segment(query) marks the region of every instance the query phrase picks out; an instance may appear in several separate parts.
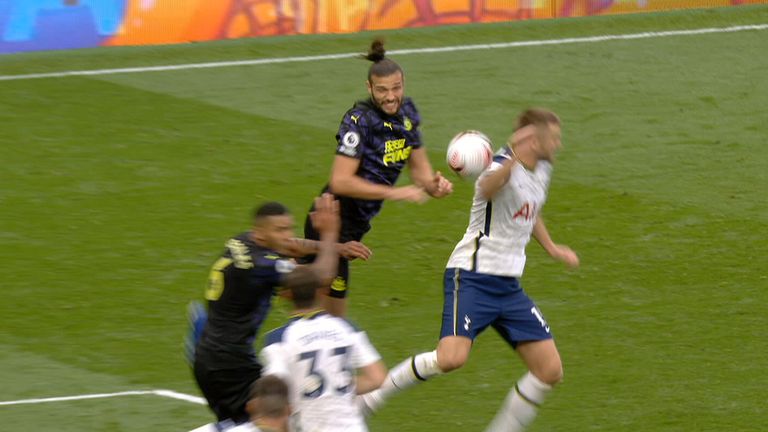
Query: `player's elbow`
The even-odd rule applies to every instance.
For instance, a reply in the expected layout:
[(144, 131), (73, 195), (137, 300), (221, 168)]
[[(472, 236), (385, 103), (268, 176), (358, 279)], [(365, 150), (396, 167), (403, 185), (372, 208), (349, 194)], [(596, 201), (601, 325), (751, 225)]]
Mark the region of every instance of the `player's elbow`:
[(347, 195), (351, 192), (353, 180), (348, 175), (334, 172), (331, 176), (329, 183), (329, 187), (331, 192), (336, 195)]
[(357, 394), (364, 394), (377, 389), (383, 384), (387, 377), (388, 371), (386, 367), (381, 360), (360, 369), (357, 379)]
[(371, 385), (374, 389), (379, 388), (384, 382), (387, 376), (388, 372), (386, 366), (380, 361), (374, 364), (368, 371), (369, 380)]

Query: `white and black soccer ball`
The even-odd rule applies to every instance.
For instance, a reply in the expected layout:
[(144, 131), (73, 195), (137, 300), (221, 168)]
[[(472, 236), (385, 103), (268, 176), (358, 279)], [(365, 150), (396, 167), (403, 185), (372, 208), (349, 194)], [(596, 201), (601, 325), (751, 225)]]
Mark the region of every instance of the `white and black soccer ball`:
[(461, 177), (470, 178), (474, 178), (480, 175), (491, 163), (493, 156), (492, 144), (490, 139), (483, 133), (475, 130), (466, 130), (456, 135), (450, 142), (447, 151), (446, 160), (449, 167)]

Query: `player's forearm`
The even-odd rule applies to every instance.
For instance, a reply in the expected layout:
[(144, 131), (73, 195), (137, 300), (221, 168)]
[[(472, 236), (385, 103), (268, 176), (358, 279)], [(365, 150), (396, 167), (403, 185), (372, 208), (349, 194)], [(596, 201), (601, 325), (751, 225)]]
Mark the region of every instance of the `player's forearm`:
[(316, 254), (319, 249), (319, 242), (314, 240), (307, 239), (301, 238), (292, 238), (288, 246), (288, 250), (284, 254), (293, 257), (303, 257), (309, 255)]
[(311, 266), (313, 270), (322, 281), (324, 285), (330, 285), (337, 273), (338, 261), (338, 252), (337, 245), (339, 234), (338, 232), (324, 232), (320, 234), (321, 240), (316, 242), (317, 248), (317, 257)]
[(364, 367), (359, 370), (359, 373), (356, 378), (356, 390), (357, 394), (364, 394), (379, 388), (386, 378), (387, 374), (387, 369), (383, 362), (379, 361)]
[(426, 151), (424, 147), (420, 147), (412, 152), (409, 161), (409, 172), (412, 182), (417, 186), (422, 188), (432, 197), (437, 190), (437, 183), (435, 183), (435, 174), (429, 161)]
[(556, 246), (550, 236), (542, 218), (537, 216), (536, 222), (535, 222), (532, 235), (548, 254), (553, 255), (556, 248)]
[(384, 200), (390, 198), (395, 187), (373, 183), (355, 175), (341, 178), (332, 178), (330, 184), (330, 189), (333, 194), (352, 198), (374, 200)]

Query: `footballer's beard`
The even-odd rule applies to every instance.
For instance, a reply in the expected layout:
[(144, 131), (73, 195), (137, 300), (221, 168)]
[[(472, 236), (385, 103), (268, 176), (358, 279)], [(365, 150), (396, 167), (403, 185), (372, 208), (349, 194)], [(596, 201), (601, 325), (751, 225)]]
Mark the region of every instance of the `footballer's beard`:
[(380, 110), (384, 112), (389, 115), (395, 115), (399, 110), (401, 106), (401, 99), (397, 98), (393, 98), (388, 100), (385, 99), (381, 100), (376, 100), (376, 103)]

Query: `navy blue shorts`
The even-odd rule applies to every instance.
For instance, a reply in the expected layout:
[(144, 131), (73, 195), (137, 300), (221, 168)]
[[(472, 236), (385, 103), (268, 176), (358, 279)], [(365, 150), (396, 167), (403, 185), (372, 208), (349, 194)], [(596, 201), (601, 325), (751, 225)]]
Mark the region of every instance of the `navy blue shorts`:
[(519, 342), (552, 339), (550, 328), (537, 307), (521, 288), (517, 278), (483, 274), (454, 268), (447, 268), (444, 275), (444, 302), (443, 317), (440, 337), (453, 336), (464, 336), (473, 340), (490, 325), (514, 348)]

